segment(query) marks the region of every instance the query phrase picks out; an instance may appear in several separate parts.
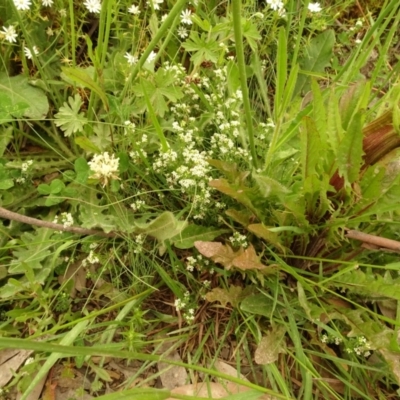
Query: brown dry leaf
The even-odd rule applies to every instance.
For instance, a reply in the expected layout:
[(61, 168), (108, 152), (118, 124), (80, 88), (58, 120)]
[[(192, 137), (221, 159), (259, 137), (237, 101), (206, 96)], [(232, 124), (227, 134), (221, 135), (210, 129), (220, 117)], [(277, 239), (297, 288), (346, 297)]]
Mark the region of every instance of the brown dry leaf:
[(265, 336), (263, 336), (255, 352), (255, 362), (258, 364), (265, 365), (270, 364), (274, 362), (278, 359), (279, 353), (284, 351), (282, 344), (282, 340), (284, 337), (286, 330), (284, 327), (278, 327), (271, 331)]
[(259, 260), (254, 248), (251, 244), (249, 247), (245, 249), (243, 253), (234, 258), (232, 262), (234, 266), (242, 270), (255, 269), (263, 269), (267, 268), (266, 266), (259, 262)]
[[(247, 387), (238, 385), (235, 383), (229, 382), (226, 386), (218, 383), (201, 383), (179, 387), (171, 390), (171, 395), (175, 394), (193, 396), (215, 399), (223, 398), (233, 394), (244, 392), (251, 390)], [(265, 394), (259, 396), (258, 400), (272, 400), (271, 396)], [(177, 400), (173, 396), (165, 400)]]
[(393, 352), (386, 349), (380, 349), (380, 352), (387, 362), (391, 368), (394, 375), (399, 385), (400, 381), (400, 356), (397, 354)]
[(236, 253), (229, 245), (224, 245), (218, 242), (196, 241), (194, 244), (197, 250), (203, 255), (208, 258), (211, 258), (214, 262), (222, 265), (228, 270), (232, 267), (234, 259), (238, 257), (243, 251), (243, 249), (239, 249)]
[[(189, 381), (189, 378), (186, 369), (183, 367), (172, 365), (166, 361), (161, 361), (156, 364), (160, 373), (160, 379), (163, 387), (170, 390), (184, 385)], [(159, 348), (157, 352), (162, 354), (162, 358), (166, 360), (178, 361), (183, 362), (180, 356), (170, 341), (165, 341)]]
[(76, 298), (76, 292), (78, 291), (80, 292), (86, 289), (86, 273), (85, 269), (81, 266), (81, 261), (77, 261), (68, 265), (67, 269), (64, 275), (58, 277), (58, 280), (61, 285), (67, 282), (71, 279), (73, 280), (74, 284), (71, 290), (70, 294), (71, 298)]
[(33, 352), (34, 351), (28, 350), (16, 350), (4, 349), (0, 351), (0, 388), (5, 386), (9, 382), (13, 376), (13, 372), (16, 372), (20, 367)]
[(205, 295), (206, 301), (213, 302), (217, 301), (221, 303), (225, 308), (228, 302), (234, 307), (237, 307), (241, 299), (242, 288), (238, 286), (229, 286), (229, 290), (218, 288), (213, 289)]

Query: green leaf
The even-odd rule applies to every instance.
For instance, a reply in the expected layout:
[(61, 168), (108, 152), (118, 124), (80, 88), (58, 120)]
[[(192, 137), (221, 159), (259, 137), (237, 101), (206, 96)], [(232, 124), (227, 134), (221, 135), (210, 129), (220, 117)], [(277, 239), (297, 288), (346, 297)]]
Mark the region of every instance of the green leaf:
[[(0, 157), (2, 157), (3, 156), (6, 149), (10, 142), (13, 137), (13, 126), (3, 127), (0, 126)], [(0, 105), (0, 111), (1, 109), (1, 103)]]
[(87, 189), (87, 197), (85, 197), (85, 201), (79, 204), (81, 226), (85, 228), (91, 229), (96, 228), (100, 228), (106, 233), (116, 230), (117, 226), (115, 216), (110, 213), (108, 207), (100, 205), (100, 201), (97, 197), (98, 192), (94, 189)]
[(175, 236), (170, 239), (171, 243), (176, 247), (182, 249), (186, 249), (194, 247), (194, 241), (212, 241), (217, 237), (225, 233), (230, 232), (230, 230), (226, 229), (220, 229), (213, 227), (206, 227), (193, 224), (190, 224), (179, 234)]
[(340, 101), (339, 107), (343, 129), (347, 131), (353, 119), (360, 110), (367, 108), (370, 97), (371, 83), (365, 80), (360, 80), (355, 84), (350, 86), (350, 88), (341, 96)]
[(272, 178), (268, 176), (254, 173), (252, 176), (254, 179), (260, 191), (260, 194), (265, 198), (276, 196), (280, 198), (287, 194), (291, 191), (279, 182)]
[(275, 304), (273, 300), (260, 293), (254, 294), (249, 296), (242, 301), (240, 305), (241, 310), (247, 312), (254, 314), (261, 315), (270, 318), (273, 314), (275, 308)]
[(54, 244), (51, 238), (55, 231), (47, 228), (38, 228), (34, 233), (26, 232), (21, 235), (21, 239), (23, 243), (19, 249), (14, 251), (13, 254), (14, 259), (10, 263), (9, 273), (24, 273), (25, 271), (24, 264), (28, 264), (31, 269), (42, 269), (44, 266), (44, 262), (49, 255), (53, 254), (51, 250)]
[(83, 130), (83, 127), (88, 123), (87, 119), (84, 115), (84, 113), (79, 113), (80, 110), (83, 103), (79, 95), (77, 93), (74, 98), (70, 97), (68, 99), (68, 104), (64, 101), (64, 106), (60, 107), (59, 112), (54, 115), (56, 119), (55, 124), (63, 131), (65, 136), (71, 136), (72, 134)]
[(89, 74), (87, 70), (77, 67), (63, 67), (62, 70), (63, 74), (68, 78), (77, 83), (97, 94), (102, 101), (104, 106), (107, 111), (109, 108), (108, 102), (106, 94), (99, 85), (99, 84), (94, 81)]
[(234, 199), (241, 203), (255, 214), (257, 215), (258, 211), (253, 204), (250, 195), (251, 189), (245, 186), (241, 185), (230, 184), (226, 179), (217, 179), (209, 182), (209, 186), (210, 186), (216, 189)]
[(330, 61), (333, 53), (333, 47), (335, 43), (335, 35), (333, 30), (326, 30), (313, 38), (304, 50), (304, 55), (300, 60), (301, 75), (298, 78), (295, 90), (295, 95), (298, 95), (309, 90), (310, 86), (310, 77), (306, 75), (318, 75), (324, 72), (325, 68), (330, 65)]
[(147, 223), (143, 223), (135, 222), (135, 224), (138, 229), (138, 233), (143, 233), (147, 235), (151, 236), (157, 239), (160, 243), (164, 243), (165, 240), (170, 239), (177, 235), (181, 233), (188, 223), (185, 221), (180, 221), (175, 217), (173, 213), (166, 211), (159, 215), (153, 220)]
[(182, 45), (186, 51), (193, 52), (191, 59), (195, 67), (199, 65), (205, 61), (211, 61), (215, 64), (218, 60), (218, 57), (221, 50), (220, 49), (217, 41), (212, 37), (205, 33), (202, 33), (200, 37), (197, 31), (192, 30), (190, 36)]
[(30, 85), (27, 77), (20, 75), (10, 77), (5, 74), (0, 74), (0, 123), (6, 122), (13, 116), (18, 118), (23, 117), (35, 119), (44, 119), (48, 113), (49, 107), (48, 101), (46, 96), (42, 90)]
[(320, 137), (315, 124), (311, 118), (307, 117), (303, 117), (303, 129), (300, 130), (300, 137), (301, 159), (303, 179), (305, 180), (313, 175), (318, 175), (317, 170), (318, 164), (322, 164), (324, 161), (324, 157), (325, 153), (321, 147), (321, 142)]
[(87, 152), (98, 153), (102, 152), (101, 151), (90, 139), (85, 136), (79, 136), (74, 139), (75, 143), (80, 147)]
[(344, 137), (339, 145), (337, 157), (339, 174), (345, 179), (345, 185), (349, 186), (359, 178), (360, 169), (363, 162), (362, 158), (363, 154), (363, 133), (362, 129), (364, 124), (365, 116), (364, 111), (359, 111), (353, 118)]
[(246, 19), (242, 19), (242, 32), (243, 36), (247, 41), (249, 45), (253, 52), (256, 52), (258, 47), (257, 44), (257, 40), (261, 40), (261, 36), (257, 28), (257, 26), (252, 23), (251, 20)]
[(86, 184), (89, 176), (90, 174), (90, 168), (86, 159), (82, 158), (75, 159), (74, 166), (76, 174), (75, 182), (79, 183), (80, 184)]

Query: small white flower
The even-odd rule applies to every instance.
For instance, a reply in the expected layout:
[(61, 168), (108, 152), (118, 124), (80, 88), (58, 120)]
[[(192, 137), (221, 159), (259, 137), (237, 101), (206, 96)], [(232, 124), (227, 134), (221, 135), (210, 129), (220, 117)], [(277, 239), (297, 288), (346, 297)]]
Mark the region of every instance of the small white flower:
[(308, 6), (308, 10), (311, 12), (320, 12), (322, 9), (319, 3), (317, 2), (315, 3), (309, 3)]
[(74, 221), (72, 215), (69, 213), (64, 212), (62, 213), (61, 214), (61, 220), (63, 224), (64, 228), (71, 227), (74, 223)]
[(187, 10), (182, 11), (181, 16), (181, 23), (185, 24), (190, 25), (192, 24), (191, 15), (192, 14), (191, 10), (187, 9)]
[(14, 26), (10, 25), (7, 29), (4, 25), (3, 27), (3, 31), (1, 33), (3, 37), (4, 35), (5, 40), (6, 40), (11, 43), (16, 42), (17, 34)]
[(169, 14), (164, 14), (161, 18), (161, 22), (163, 22), (167, 19), (168, 15)]
[(94, 13), (100, 13), (101, 9), (101, 5), (100, 0), (85, 0), (84, 5), (88, 10), (89, 12)]
[(34, 358), (32, 357), (28, 357), (30, 358), (27, 358), (24, 365), (28, 365), (34, 362)]
[[(26, 58), (30, 59), (34, 58), (33, 57), (31, 50), (27, 47), (24, 47), (24, 51)], [(32, 48), (35, 55), (39, 54), (39, 50), (38, 50), (37, 46), (33, 46)]]
[(183, 26), (179, 27), (177, 31), (177, 35), (181, 38), (184, 39), (188, 37), (188, 33), (187, 29)]
[(18, 11), (19, 10), (29, 10), (29, 9), (31, 5), (31, 0), (14, 0), (14, 3)]
[(156, 57), (156, 53), (153, 51), (151, 51), (151, 52), (146, 60), (146, 63), (150, 63), (154, 61)]
[(280, 0), (266, 0), (266, 2), (270, 7), (273, 10), (277, 11), (281, 10), (284, 6), (283, 2)]
[(140, 12), (139, 6), (133, 5), (132, 6), (128, 8), (128, 12), (134, 15), (138, 15)]
[(63, 8), (59, 10), (60, 15), (61, 17), (65, 17), (67, 16), (67, 12), (66, 9)]
[(149, 1), (151, 1), (153, 5), (154, 10), (159, 10), (160, 8), (160, 6), (159, 5), (163, 3), (164, 0), (148, 0), (147, 3), (149, 6)]
[(42, 2), (43, 6), (47, 7), (51, 7), (53, 5), (54, 1), (52, 0), (42, 0)]
[(125, 56), (123, 57), (127, 59), (128, 64), (133, 65), (138, 61), (137, 57), (130, 54), (131, 53), (126, 52)]

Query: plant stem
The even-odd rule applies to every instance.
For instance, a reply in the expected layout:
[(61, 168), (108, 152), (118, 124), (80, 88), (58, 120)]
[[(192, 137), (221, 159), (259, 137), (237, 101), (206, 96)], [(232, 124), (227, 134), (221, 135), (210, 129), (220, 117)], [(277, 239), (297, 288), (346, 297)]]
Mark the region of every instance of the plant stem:
[(241, 0), (232, 0), (232, 11), (234, 32), (236, 52), (237, 59), (242, 93), (247, 126), (248, 139), (252, 160), (253, 167), (257, 169), (257, 158), (254, 141), (254, 133), (253, 126), (251, 109), (248, 90), (247, 81), (245, 60), (244, 56), (243, 39), (241, 23), (241, 13), (242, 7)]

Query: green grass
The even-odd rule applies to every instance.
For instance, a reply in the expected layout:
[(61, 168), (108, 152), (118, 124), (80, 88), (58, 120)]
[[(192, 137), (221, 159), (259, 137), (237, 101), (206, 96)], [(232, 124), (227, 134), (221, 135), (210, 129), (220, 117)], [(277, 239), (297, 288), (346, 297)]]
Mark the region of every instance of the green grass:
[[(131, 399), (198, 398), (225, 387), (226, 398), (335, 399), (394, 399), (399, 396), (398, 341), (400, 286), (398, 255), (400, 179), (397, 164), (399, 140), (399, 74), (397, 26), (400, 17), (398, 0), (388, 0), (379, 9), (374, 2), (323, 1), (319, 12), (310, 12), (308, 1), (271, 2), (250, 0), (147, 1), (104, 0), (92, 13), (82, 1), (58, 0), (47, 6), (35, 0), (23, 10), (11, 0), (0, 4), (0, 344), (0, 361), (5, 349), (29, 350), (7, 380), (0, 375), (0, 398), (27, 398), (42, 378), (47, 382), (41, 398), (50, 398), (60, 377), (84, 371), (90, 385), (72, 394), (78, 399), (85, 393), (104, 400)], [(188, 386), (204, 382), (206, 394), (187, 391), (179, 394), (158, 387), (166, 374), (157, 363), (162, 361), (186, 371)], [(109, 364), (110, 356), (118, 364), (136, 371), (118, 379)], [(352, 239), (352, 232), (370, 234), (361, 240)], [(6, 356), (0, 371), (12, 370)], [(221, 371), (220, 360), (232, 368)], [(165, 347), (175, 350), (173, 360)]]

